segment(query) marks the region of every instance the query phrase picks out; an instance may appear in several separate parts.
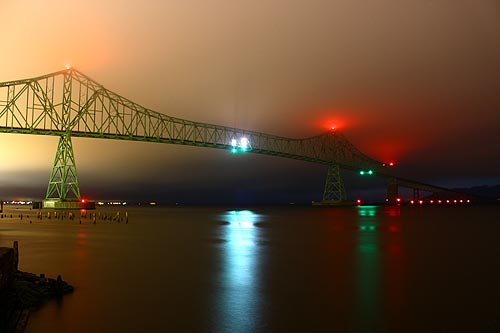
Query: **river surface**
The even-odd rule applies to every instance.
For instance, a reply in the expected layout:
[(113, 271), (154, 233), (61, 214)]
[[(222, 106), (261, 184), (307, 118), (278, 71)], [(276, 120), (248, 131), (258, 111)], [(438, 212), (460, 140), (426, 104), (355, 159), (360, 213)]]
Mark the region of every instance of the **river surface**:
[[(14, 239), (20, 242), (20, 270), (55, 277), (60, 273), (64, 280), (75, 286), (75, 291), (60, 301), (50, 301), (30, 315), (27, 332), (371, 332), (498, 332), (500, 328), (500, 206), (388, 207), (365, 206), (341, 208), (287, 207), (260, 207), (240, 209), (222, 207), (194, 208), (127, 207), (119, 209), (122, 222), (85, 219), (79, 224), (79, 216), (74, 220), (36, 219), (36, 211), (7, 208), (14, 216), (0, 219), (0, 246), (11, 246)], [(97, 209), (98, 213), (116, 216), (117, 209)], [(129, 216), (129, 223), (124, 223), (125, 210)]]

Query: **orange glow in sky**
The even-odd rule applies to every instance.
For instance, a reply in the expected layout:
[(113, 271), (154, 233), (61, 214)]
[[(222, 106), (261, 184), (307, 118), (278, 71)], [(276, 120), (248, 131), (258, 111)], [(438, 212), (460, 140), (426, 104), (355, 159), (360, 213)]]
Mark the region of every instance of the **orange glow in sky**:
[(315, 119), (314, 122), (320, 131), (328, 131), (333, 129), (343, 131), (356, 126), (359, 126), (361, 122), (356, 118), (356, 112), (352, 112), (355, 108), (342, 107), (337, 108), (325, 108), (312, 111), (318, 115)]

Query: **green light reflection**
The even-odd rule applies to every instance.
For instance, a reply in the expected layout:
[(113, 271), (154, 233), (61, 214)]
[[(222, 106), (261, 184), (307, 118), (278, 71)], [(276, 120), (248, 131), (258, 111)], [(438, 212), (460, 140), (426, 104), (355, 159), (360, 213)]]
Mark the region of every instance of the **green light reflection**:
[(380, 304), (381, 282), (380, 252), (377, 228), (378, 221), (377, 216), (379, 206), (358, 206), (358, 223), (357, 244), (356, 287), (357, 296), (356, 309), (356, 318), (355, 322), (357, 326), (355, 331), (364, 332), (375, 331), (379, 331), (380, 327), (380, 310), (377, 306)]

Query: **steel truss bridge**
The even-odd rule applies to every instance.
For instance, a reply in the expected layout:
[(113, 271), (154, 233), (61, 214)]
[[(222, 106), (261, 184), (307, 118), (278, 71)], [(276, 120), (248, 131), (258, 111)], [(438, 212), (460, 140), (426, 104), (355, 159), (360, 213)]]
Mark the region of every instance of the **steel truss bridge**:
[(447, 189), (394, 177), (385, 164), (362, 153), (338, 131), (333, 131), (309, 138), (289, 138), (241, 129), (192, 121), (169, 116), (143, 107), (109, 90), (75, 69), (69, 68), (65, 70), (34, 78), (5, 82), (0, 83), (0, 132), (60, 136), (59, 142), (46, 194), (46, 200), (80, 200), (80, 191), (71, 137), (84, 137), (166, 143), (224, 149), (234, 149), (234, 144), (244, 138), (250, 143), (249, 152), (301, 160), (326, 165), (328, 169), (323, 198), (323, 202), (341, 202), (346, 200), (346, 194), (341, 175), (341, 169), (360, 170), (369, 170), (375, 174), (389, 179), (388, 196), (390, 202), (395, 202), (399, 185), (426, 191), (439, 192)]

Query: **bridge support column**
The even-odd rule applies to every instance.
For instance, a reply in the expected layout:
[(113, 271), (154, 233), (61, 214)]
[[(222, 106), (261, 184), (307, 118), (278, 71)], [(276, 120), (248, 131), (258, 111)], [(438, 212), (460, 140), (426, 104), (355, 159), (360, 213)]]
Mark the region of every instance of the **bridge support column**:
[(50, 178), (46, 195), (46, 201), (50, 199), (55, 200), (64, 201), (68, 199), (80, 200), (80, 192), (76, 167), (70, 134), (69, 132), (65, 135), (60, 137), (52, 171)]
[(391, 204), (395, 204), (397, 203), (398, 193), (398, 185), (396, 181), (397, 180), (392, 179), (388, 185), (387, 191), (387, 195), (388, 203)]
[(338, 203), (346, 201), (346, 193), (343, 182), (341, 177), (340, 166), (337, 164), (332, 164), (328, 166), (328, 170), (323, 197), (323, 201), (338, 202)]
[(420, 190), (417, 188), (413, 188), (413, 199), (416, 201), (420, 199)]

